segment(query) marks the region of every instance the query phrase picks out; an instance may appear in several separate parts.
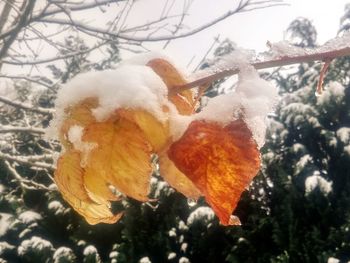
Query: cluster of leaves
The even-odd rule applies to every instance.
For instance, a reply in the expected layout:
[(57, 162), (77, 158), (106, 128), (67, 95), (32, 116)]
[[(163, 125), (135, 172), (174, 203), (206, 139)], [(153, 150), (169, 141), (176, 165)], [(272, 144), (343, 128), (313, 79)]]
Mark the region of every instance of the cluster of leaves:
[[(302, 64), (293, 72), (276, 72), (270, 77), (278, 84), (284, 97), (271, 120), (271, 127), (263, 153), (263, 169), (248, 191), (244, 193), (236, 211), (242, 222), (242, 227), (222, 227), (201, 199), (195, 204), (188, 205), (186, 199), (171, 188), (155, 173), (152, 182), (152, 194), (158, 201), (154, 203), (140, 203), (130, 199), (126, 200), (123, 205), (128, 208), (123, 218), (116, 224), (90, 226), (65, 203), (46, 177), (47, 170), (32, 169), (31, 164), (22, 164), (14, 167), (26, 178), (45, 184), (48, 189), (33, 189), (24, 186), (14, 179), (3, 160), (0, 166), (0, 182), (1, 186), (0, 205), (0, 262), (136, 262), (148, 259), (153, 262), (326, 262), (330, 256), (345, 262), (350, 259), (350, 189), (350, 155), (348, 151), (350, 135), (342, 137), (339, 129), (350, 128), (350, 98), (348, 73), (350, 69), (350, 58), (346, 57), (336, 61), (329, 69), (325, 82), (337, 81), (347, 88), (338, 93), (331, 89), (325, 99), (315, 97), (314, 92), (320, 66), (313, 64)], [(42, 154), (40, 136), (26, 133), (18, 133), (9, 138), (9, 143), (16, 145), (17, 152), (27, 156)], [(12, 124), (26, 119), (35, 120), (35, 116), (28, 118), (29, 112), (2, 108), (2, 125)], [(331, 191), (324, 191), (319, 183), (310, 191), (306, 190), (305, 181), (316, 172), (326, 181), (332, 184)], [(53, 95), (47, 93), (37, 100), (41, 107), (51, 108)], [(46, 125), (48, 117), (42, 115), (36, 119)], [(299, 43), (310, 43), (306, 40)]]

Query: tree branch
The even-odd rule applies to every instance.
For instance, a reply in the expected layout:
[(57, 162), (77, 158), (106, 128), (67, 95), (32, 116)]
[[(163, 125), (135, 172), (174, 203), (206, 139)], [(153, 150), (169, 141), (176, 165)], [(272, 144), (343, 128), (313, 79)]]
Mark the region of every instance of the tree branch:
[(49, 114), (53, 114), (55, 111), (52, 109), (43, 108), (39, 107), (34, 107), (34, 106), (23, 103), (21, 103), (15, 102), (6, 98), (7, 97), (0, 96), (0, 102), (2, 102), (6, 104), (14, 107), (23, 109), (38, 113), (47, 115)]
[[(345, 47), (340, 49), (334, 50), (328, 50), (323, 52), (290, 56), (284, 56), (274, 59), (264, 61), (260, 61), (252, 62), (251, 65), (258, 69), (262, 69), (282, 66), (301, 63), (319, 61), (324, 61), (331, 60), (336, 58), (350, 55), (350, 47)], [(234, 68), (222, 70), (190, 82), (184, 85), (174, 87), (173, 89), (170, 89), (172, 94), (178, 93), (185, 90), (211, 83), (217, 80), (230, 76), (237, 74), (239, 71), (239, 67), (234, 67)]]
[(11, 45), (15, 40), (16, 39), (18, 34), (25, 25), (26, 24), (28, 19), (32, 13), (36, 0), (28, 0), (27, 4), (24, 10), (23, 14), (20, 15), (19, 20), (12, 32), (9, 36), (7, 40), (4, 40), (4, 42), (3, 46), (0, 51), (0, 61), (6, 54)]
[(0, 125), (0, 134), (2, 133), (6, 133), (23, 132), (28, 132), (32, 133), (43, 134), (45, 133), (45, 129), (32, 127), (22, 127), (14, 126)]

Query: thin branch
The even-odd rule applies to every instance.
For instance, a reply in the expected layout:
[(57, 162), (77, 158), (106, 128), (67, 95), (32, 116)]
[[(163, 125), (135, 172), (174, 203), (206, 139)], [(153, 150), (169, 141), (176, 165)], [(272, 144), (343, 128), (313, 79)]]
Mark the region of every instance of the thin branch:
[(55, 91), (53, 87), (53, 85), (50, 85), (44, 82), (34, 78), (26, 76), (7, 75), (4, 75), (0, 74), (0, 78), (15, 79), (22, 79), (27, 81), (32, 82), (39, 85), (46, 87), (52, 90), (53, 91)]
[[(250, 0), (240, 5), (238, 5), (235, 9), (231, 10), (207, 23), (201, 25), (194, 29), (184, 33), (176, 35), (172, 34), (154, 37), (144, 36), (137, 37), (132, 35), (126, 34), (124, 32), (120, 33), (111, 32), (105, 29), (92, 26), (82, 22), (76, 21), (70, 21), (63, 19), (54, 18), (40, 19), (40, 22), (56, 24), (65, 25), (70, 25), (78, 29), (92, 32), (96, 34), (102, 34), (126, 40), (134, 41), (147, 42), (151, 42), (164, 41), (166, 40), (184, 38), (193, 35), (202, 31), (238, 13), (245, 12), (247, 11), (247, 7), (251, 5)], [(274, 3), (274, 0), (270, 5), (262, 6), (261, 7), (257, 6), (250, 8), (249, 11), (261, 8), (266, 8), (274, 6), (286, 5), (284, 4)]]
[(45, 133), (45, 129), (32, 127), (22, 127), (14, 126), (0, 125), (0, 134), (3, 133), (7, 133), (24, 132), (28, 132), (32, 133), (43, 134)]
[(62, 60), (77, 56), (86, 54), (91, 52), (111, 42), (111, 40), (103, 42), (102, 42), (90, 48), (80, 51), (69, 53), (64, 55), (56, 56), (50, 58), (42, 59), (38, 59), (30, 61), (18, 61), (8, 60), (4, 60), (1, 62), (5, 64), (18, 65), (35, 65), (47, 63), (59, 60)]
[(45, 108), (37, 107), (23, 103), (15, 102), (5, 97), (1, 96), (0, 97), (0, 102), (2, 102), (8, 105), (18, 108), (31, 111), (34, 112), (47, 115), (52, 114), (55, 112), (53, 109), (49, 109)]
[(4, 162), (11, 175), (15, 178), (14, 179), (18, 181), (22, 188), (27, 189), (33, 190), (40, 189), (46, 190), (50, 191), (52, 189), (50, 189), (44, 185), (27, 179), (23, 178), (11, 164), (7, 161)]
[[(309, 62), (320, 61), (324, 61), (331, 60), (336, 58), (350, 55), (350, 47), (346, 47), (341, 49), (335, 50), (326, 51), (317, 53), (306, 54), (294, 56), (283, 56), (275, 59), (263, 61), (252, 62), (251, 65), (258, 69), (262, 69), (302, 63)], [(184, 85), (174, 87), (173, 89), (170, 89), (172, 94), (178, 93), (185, 90), (204, 85), (226, 77), (234, 75), (238, 73), (239, 69), (235, 66), (234, 68), (222, 70), (209, 75), (190, 82)]]
[(19, 20), (15, 27), (13, 31), (9, 37), (4, 42), (4, 44), (0, 51), (0, 60), (5, 56), (12, 43), (16, 40), (17, 36), (22, 29), (26, 24), (28, 19), (33, 11), (36, 0), (28, 0), (28, 2), (25, 8), (23, 13), (19, 18)]
[(50, 159), (52, 159), (52, 156), (47, 155), (37, 156), (13, 156), (8, 154), (2, 153), (0, 153), (0, 159), (2, 159), (17, 162), (17, 163), (29, 165), (35, 167), (53, 170), (57, 168), (52, 164), (47, 163), (42, 161)]

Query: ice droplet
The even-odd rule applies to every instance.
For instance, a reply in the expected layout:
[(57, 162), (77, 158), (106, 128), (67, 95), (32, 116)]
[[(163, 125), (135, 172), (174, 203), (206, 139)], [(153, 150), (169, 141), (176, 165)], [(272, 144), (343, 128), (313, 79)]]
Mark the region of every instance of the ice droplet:
[(197, 206), (197, 200), (196, 200), (192, 198), (188, 198), (187, 201), (188, 205), (191, 207), (195, 206), (196, 204)]
[(240, 226), (241, 225), (241, 221), (240, 220), (237, 216), (233, 215), (231, 215), (229, 221), (228, 225), (229, 223), (229, 225), (233, 225)]

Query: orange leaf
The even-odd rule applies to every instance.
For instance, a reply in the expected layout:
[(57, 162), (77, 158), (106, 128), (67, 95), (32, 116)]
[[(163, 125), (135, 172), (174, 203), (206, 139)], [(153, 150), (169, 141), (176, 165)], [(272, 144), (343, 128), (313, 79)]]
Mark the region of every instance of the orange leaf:
[[(163, 59), (153, 59), (147, 63), (147, 66), (151, 67), (156, 74), (161, 78), (166, 85), (169, 92), (174, 87), (178, 85), (182, 85), (187, 83), (187, 82), (175, 67), (167, 61)], [(196, 102), (193, 92), (190, 90), (186, 90), (176, 94), (169, 96), (169, 100), (175, 105), (179, 113), (183, 115), (188, 115), (192, 114), (195, 110)]]
[(204, 121), (195, 121), (190, 124), (187, 130), (180, 139), (172, 144), (168, 152), (169, 157), (182, 173), (191, 179), (198, 188), (204, 195), (207, 201), (219, 218), (222, 224), (227, 225), (230, 223), (230, 217), (238, 202), (242, 193), (260, 169), (260, 156), (257, 145), (253, 139), (250, 131), (243, 120), (239, 119), (224, 127), (216, 123), (208, 123)]
[(197, 188), (189, 178), (180, 171), (177, 168), (172, 161), (168, 158), (167, 154), (164, 153), (159, 156), (159, 163), (161, 176), (165, 179), (165, 181), (169, 183), (169, 185), (176, 189), (176, 190), (180, 192), (187, 197), (190, 198), (197, 200), (201, 195), (200, 191)]

